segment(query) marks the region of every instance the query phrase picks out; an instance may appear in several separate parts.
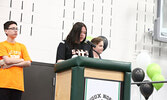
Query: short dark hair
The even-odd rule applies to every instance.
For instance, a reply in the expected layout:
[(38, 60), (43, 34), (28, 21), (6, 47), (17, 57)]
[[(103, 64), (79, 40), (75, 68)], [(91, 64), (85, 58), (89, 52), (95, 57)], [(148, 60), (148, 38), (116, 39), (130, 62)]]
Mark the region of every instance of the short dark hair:
[(8, 22), (4, 23), (4, 30), (7, 30), (11, 24), (16, 24), (16, 25), (18, 24), (14, 21), (6, 21)]
[[(66, 39), (66, 41), (72, 45), (75, 44), (76, 40), (78, 42), (80, 42), (80, 36), (82, 28), (83, 27), (85, 27), (86, 29), (86, 34), (87, 36), (87, 29), (86, 25), (85, 24), (81, 22), (78, 22), (74, 24), (71, 30)], [(82, 43), (86, 40), (86, 36), (85, 38), (81, 43)]]
[(98, 45), (102, 40), (103, 42), (103, 39), (99, 37), (95, 37), (97, 38), (93, 38), (91, 41), (93, 44)]

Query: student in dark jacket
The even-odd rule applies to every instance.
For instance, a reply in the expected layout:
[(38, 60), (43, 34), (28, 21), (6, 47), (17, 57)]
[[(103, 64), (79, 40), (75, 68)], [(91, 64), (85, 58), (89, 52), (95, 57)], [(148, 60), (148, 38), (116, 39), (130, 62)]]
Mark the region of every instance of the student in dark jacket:
[(57, 49), (57, 51), (56, 62), (60, 62), (71, 58), (73, 57), (80, 56), (93, 57), (93, 54), (91, 46), (86, 43), (85, 42), (87, 34), (87, 29), (85, 24), (81, 22), (78, 22), (74, 24), (70, 32), (66, 38), (66, 39), (61, 42), (60, 43)]

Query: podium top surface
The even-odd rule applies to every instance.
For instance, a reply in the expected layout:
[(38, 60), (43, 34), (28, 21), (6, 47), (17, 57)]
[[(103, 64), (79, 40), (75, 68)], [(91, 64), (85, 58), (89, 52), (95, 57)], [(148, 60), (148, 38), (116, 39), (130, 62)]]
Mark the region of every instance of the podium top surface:
[(101, 59), (91, 58), (79, 56), (77, 57), (63, 61), (55, 64), (55, 72), (58, 72), (63, 71), (69, 69), (73, 67), (84, 67), (98, 69), (111, 70), (125, 72), (131, 72), (131, 63), (129, 62), (118, 61), (112, 60)]

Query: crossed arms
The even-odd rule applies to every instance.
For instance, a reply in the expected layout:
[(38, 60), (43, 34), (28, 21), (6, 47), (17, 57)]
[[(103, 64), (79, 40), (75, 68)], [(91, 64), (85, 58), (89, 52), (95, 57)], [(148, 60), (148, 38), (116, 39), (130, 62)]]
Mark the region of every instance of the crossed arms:
[(11, 58), (7, 56), (3, 56), (3, 61), (0, 62), (1, 63), (3, 68), (6, 69), (4, 68), (9, 68), (15, 66), (23, 67), (27, 67), (31, 66), (31, 61), (24, 61), (24, 59)]

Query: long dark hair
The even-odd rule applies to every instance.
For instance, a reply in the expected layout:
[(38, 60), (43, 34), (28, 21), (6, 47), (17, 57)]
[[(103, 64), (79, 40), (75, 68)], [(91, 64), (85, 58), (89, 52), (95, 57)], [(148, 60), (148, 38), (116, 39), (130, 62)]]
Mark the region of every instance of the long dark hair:
[[(82, 28), (83, 27), (85, 27), (86, 31), (86, 35), (87, 35), (87, 28), (85, 24), (81, 22), (78, 22), (74, 24), (71, 30), (66, 39), (67, 42), (72, 46), (75, 44), (79, 44), (80, 42), (80, 36)], [(80, 43), (82, 43), (86, 40), (86, 36), (85, 35), (85, 39)]]

